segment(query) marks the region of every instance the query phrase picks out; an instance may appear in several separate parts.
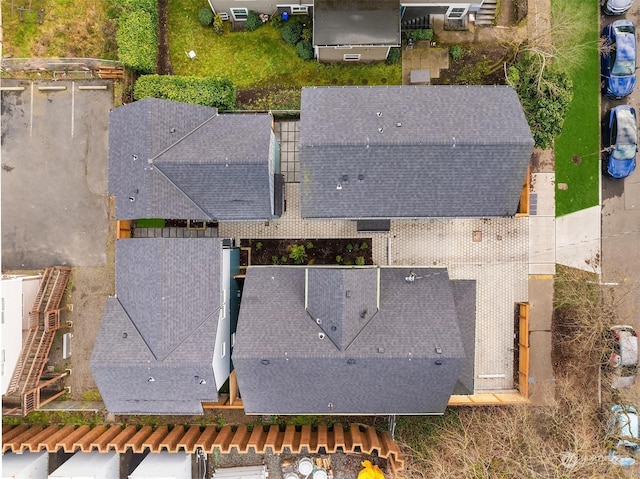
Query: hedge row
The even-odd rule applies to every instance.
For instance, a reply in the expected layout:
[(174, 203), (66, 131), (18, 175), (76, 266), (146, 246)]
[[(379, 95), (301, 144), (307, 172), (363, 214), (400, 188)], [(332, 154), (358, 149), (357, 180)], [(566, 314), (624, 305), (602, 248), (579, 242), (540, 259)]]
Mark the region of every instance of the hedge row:
[(235, 108), (235, 101), (236, 95), (235, 88), (231, 81), (227, 79), (204, 78), (177, 76), (143, 75), (137, 80), (134, 90), (134, 99), (138, 100), (149, 97), (158, 98), (187, 103), (216, 107), (222, 110), (230, 110)]
[(116, 37), (118, 45), (118, 52), (119, 60), (126, 66), (140, 73), (150, 73), (155, 71), (158, 48), (158, 0), (112, 0), (113, 6), (117, 9), (119, 28)]

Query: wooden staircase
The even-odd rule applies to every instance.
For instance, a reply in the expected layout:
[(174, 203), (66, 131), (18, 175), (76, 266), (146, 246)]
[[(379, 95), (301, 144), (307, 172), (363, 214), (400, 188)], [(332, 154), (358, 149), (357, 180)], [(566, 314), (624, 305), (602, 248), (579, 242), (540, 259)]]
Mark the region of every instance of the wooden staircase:
[(11, 379), (6, 396), (17, 394), (21, 395), (22, 411), (23, 416), (39, 408), (40, 402), (40, 390), (39, 383), (49, 355), (56, 331), (60, 328), (60, 304), (68, 283), (71, 270), (69, 267), (53, 267), (45, 270), (40, 287), (29, 314), (29, 330), (22, 349), (20, 357)]

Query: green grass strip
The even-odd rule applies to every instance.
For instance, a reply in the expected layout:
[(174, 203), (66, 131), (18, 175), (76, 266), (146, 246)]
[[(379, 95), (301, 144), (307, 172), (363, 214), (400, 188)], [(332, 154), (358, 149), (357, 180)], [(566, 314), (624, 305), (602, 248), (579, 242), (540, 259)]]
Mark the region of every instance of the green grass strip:
[(163, 228), (165, 225), (165, 219), (137, 219), (135, 222), (135, 226), (138, 228)]
[[(589, 23), (585, 22), (575, 28), (575, 42), (579, 44), (588, 43), (585, 61), (578, 67), (569, 70), (574, 89), (572, 102), (565, 120), (562, 135), (555, 140), (556, 197), (556, 216), (561, 216), (600, 204), (599, 203), (599, 162), (600, 136), (599, 89), (600, 79), (599, 66), (599, 55), (597, 45), (598, 35), (598, 3), (590, 0), (573, 0), (574, 9), (584, 9), (589, 18)], [(552, 0), (552, 9), (557, 5), (568, 0)]]

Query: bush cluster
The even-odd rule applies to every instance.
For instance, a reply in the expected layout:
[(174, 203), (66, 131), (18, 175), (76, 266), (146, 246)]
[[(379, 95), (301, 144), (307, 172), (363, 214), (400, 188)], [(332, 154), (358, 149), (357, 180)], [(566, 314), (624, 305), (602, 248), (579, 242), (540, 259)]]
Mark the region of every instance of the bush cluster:
[(463, 56), (464, 52), (463, 48), (459, 45), (453, 45), (449, 50), (449, 54), (452, 60), (455, 62), (459, 61)]
[(134, 98), (138, 100), (149, 97), (159, 98), (168, 100), (214, 107), (224, 110), (229, 110), (235, 108), (235, 101), (236, 95), (235, 88), (231, 81), (227, 79), (205, 78), (177, 76), (143, 75), (136, 81), (134, 92)]
[(158, 53), (158, 40), (157, 36), (158, 24), (158, 5), (157, 0), (113, 0), (112, 6), (117, 14), (119, 27), (116, 37), (118, 45), (118, 58), (127, 67), (141, 73), (149, 73), (155, 71), (156, 61)]
[(432, 29), (419, 29), (415, 30), (410, 30), (406, 32), (406, 38), (411, 39), (416, 41), (420, 40), (424, 40), (428, 41), (432, 40), (434, 34)]
[(296, 51), (299, 57), (305, 60), (309, 60), (313, 59), (314, 55), (313, 47), (311, 42), (302, 40), (296, 44)]
[(245, 28), (249, 31), (254, 31), (261, 27), (263, 23), (258, 13), (254, 11), (250, 10), (248, 13), (247, 19), (245, 23)]
[(213, 23), (214, 19), (214, 14), (211, 8), (205, 7), (204, 7), (199, 10), (198, 14), (198, 18), (202, 26), (207, 27), (211, 25)]
[(386, 64), (390, 65), (394, 65), (398, 63), (398, 62), (401, 58), (401, 49), (397, 47), (391, 47), (390, 50), (386, 60)]
[(284, 41), (291, 45), (295, 45), (301, 40), (303, 27), (301, 23), (291, 21), (282, 27), (281, 31), (281, 35)]

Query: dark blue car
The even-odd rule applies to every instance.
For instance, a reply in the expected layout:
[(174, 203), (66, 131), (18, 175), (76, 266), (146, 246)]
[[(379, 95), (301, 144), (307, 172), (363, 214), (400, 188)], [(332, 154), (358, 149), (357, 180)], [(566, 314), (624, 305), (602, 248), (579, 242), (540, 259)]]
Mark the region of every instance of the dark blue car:
[(609, 176), (616, 178), (624, 178), (630, 175), (634, 171), (636, 164), (636, 156), (638, 139), (636, 113), (634, 108), (627, 105), (621, 105), (614, 108), (610, 111), (608, 126), (610, 148), (608, 150), (608, 155), (606, 161), (606, 171)]
[(604, 94), (609, 98), (619, 99), (629, 95), (635, 87), (636, 53), (635, 24), (628, 20), (618, 20), (606, 26), (602, 33), (605, 45), (601, 59), (602, 76), (604, 77)]

